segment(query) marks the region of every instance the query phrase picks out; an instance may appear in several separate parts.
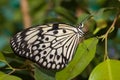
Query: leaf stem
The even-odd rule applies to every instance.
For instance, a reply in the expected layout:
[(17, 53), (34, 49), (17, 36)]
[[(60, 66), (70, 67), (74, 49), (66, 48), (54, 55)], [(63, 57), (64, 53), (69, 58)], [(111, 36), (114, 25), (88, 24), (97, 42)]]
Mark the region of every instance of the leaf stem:
[(108, 52), (107, 47), (108, 49), (107, 43), (108, 35), (114, 28), (116, 22), (119, 16), (120, 12), (118, 12), (118, 13), (114, 20), (112, 24), (108, 30), (105, 34), (99, 37), (100, 38), (102, 38), (102, 41), (105, 40), (105, 51), (104, 60), (108, 59), (109, 57), (108, 56)]
[(8, 73), (9, 75), (15, 72), (16, 71), (24, 70), (28, 70), (29, 69), (24, 69), (12, 68), (12, 71)]
[(6, 64), (9, 68), (9, 69), (13, 69), (14, 68), (10, 65), (9, 64), (7, 61), (1, 60), (0, 61)]
[(105, 42), (105, 50), (104, 61), (107, 59), (109, 59), (108, 54), (107, 48), (108, 50), (107, 41), (107, 37), (106, 35)]

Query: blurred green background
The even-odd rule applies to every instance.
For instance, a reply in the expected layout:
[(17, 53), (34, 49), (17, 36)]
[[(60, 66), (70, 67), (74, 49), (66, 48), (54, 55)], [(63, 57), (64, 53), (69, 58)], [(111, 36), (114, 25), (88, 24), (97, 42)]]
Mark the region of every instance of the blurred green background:
[[(39, 24), (43, 24), (53, 22), (61, 22), (68, 23), (74, 25), (78, 24), (83, 19), (89, 14), (94, 16), (89, 20), (88, 19), (89, 32), (94, 36), (99, 36), (104, 34), (108, 29), (111, 25), (117, 13), (119, 12), (120, 8), (120, 0), (38, 0), (40, 1), (32, 0), (27, 0), (29, 5), (28, 5), (30, 17), (31, 17), (31, 25), (34, 26)], [(23, 15), (21, 11), (20, 2), (20, 0), (0, 0), (0, 51), (4, 56), (11, 66), (16, 67), (23, 63), (23, 59), (16, 57), (11, 50), (9, 42), (10, 38), (18, 32), (24, 29), (23, 19)], [(111, 32), (108, 38), (108, 49), (109, 57), (111, 58), (120, 59), (120, 16), (117, 21), (115, 26), (114, 31)], [(98, 45), (95, 58), (93, 60), (84, 71), (84, 72), (74, 79), (75, 80), (87, 80), (91, 71), (99, 62), (103, 61), (104, 51), (104, 42), (103, 42), (100, 40)], [(24, 78), (22, 79), (27, 79), (30, 80), (29, 77), (26, 78), (24, 76), (29, 75), (28, 74), (27, 70), (26, 73), (22, 74), (23, 76), (18, 75), (22, 73), (15, 73), (13, 74)], [(6, 66), (7, 65), (1, 62), (0, 63), (0, 69), (6, 73), (10, 71), (3, 70)], [(88, 37), (91, 37), (91, 34), (90, 36)]]

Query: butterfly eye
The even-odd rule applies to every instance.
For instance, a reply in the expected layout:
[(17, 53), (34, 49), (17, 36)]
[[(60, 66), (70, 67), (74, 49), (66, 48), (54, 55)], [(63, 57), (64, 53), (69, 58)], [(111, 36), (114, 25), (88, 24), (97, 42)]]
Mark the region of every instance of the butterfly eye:
[(62, 69), (71, 61), (76, 50), (78, 44), (81, 37), (83, 37), (84, 32), (82, 30), (83, 25), (82, 22), (79, 26), (79, 29), (67, 24), (60, 24), (54, 23), (56, 24), (50, 24), (38, 26), (34, 27), (36, 28), (31, 28), (24, 30), (17, 34), (10, 40), (11, 46), (15, 53), (20, 56), (28, 59), (33, 61), (42, 67), (47, 69), (58, 70)]
[(80, 29), (84, 27), (84, 24), (82, 23), (80, 23), (79, 26)]

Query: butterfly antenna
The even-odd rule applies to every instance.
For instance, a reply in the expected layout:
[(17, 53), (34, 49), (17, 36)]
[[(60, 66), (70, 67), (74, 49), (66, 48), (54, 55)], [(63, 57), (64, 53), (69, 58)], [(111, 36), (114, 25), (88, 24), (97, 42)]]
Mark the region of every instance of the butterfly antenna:
[(92, 15), (88, 15), (80, 22), (84, 24), (86, 21), (92, 17)]

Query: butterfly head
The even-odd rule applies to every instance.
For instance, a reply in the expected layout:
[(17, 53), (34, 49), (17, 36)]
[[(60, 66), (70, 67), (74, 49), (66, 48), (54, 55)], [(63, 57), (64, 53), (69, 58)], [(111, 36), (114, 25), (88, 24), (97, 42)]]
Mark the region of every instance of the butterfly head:
[(77, 26), (78, 31), (81, 36), (81, 38), (84, 34), (83, 27), (84, 29), (84, 25), (85, 24), (81, 23), (78, 25)]
[(81, 22), (78, 26), (79, 29), (82, 29), (84, 26), (83, 22), (82, 24)]
[(78, 29), (80, 33), (85, 34), (87, 31), (88, 33), (88, 22), (87, 24), (88, 18), (89, 20), (92, 16), (93, 15), (89, 15), (85, 17), (85, 20), (84, 18), (78, 26)]

